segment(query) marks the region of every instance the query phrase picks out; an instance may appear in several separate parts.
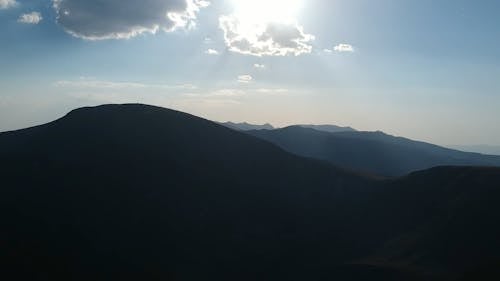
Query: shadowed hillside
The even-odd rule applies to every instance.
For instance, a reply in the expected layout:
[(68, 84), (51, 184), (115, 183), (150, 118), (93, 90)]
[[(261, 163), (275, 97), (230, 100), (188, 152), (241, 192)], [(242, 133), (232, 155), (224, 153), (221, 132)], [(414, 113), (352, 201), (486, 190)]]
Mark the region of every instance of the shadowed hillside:
[(251, 278), (252, 274), (287, 274), (289, 265), (313, 262), (320, 256), (338, 261), (351, 254), (345, 234), (335, 232), (334, 224), (322, 223), (342, 215), (334, 210), (341, 208), (340, 196), (344, 199), (364, 190), (369, 180), (332, 167), (328, 164), (291, 155), (269, 143), (180, 112), (142, 105), (112, 105), (76, 110), (59, 120), (43, 126), (0, 134), (0, 150), (2, 178), (1, 205), (9, 211), (2, 216), (8, 227), (3, 239), (8, 241), (7, 261), (20, 263), (36, 272), (47, 272), (65, 277), (76, 272), (79, 280), (89, 280), (91, 276), (102, 273), (105, 281), (137, 276), (138, 280), (156, 277), (186, 280), (237, 274)]
[(1, 218), (4, 226), (1, 234), (1, 271), (23, 280), (365, 280), (451, 280), (463, 277), (465, 271), (480, 274), (488, 270), (500, 248), (495, 238), (500, 234), (493, 218), (499, 212), (500, 168), (438, 168), (413, 174), (396, 180), (382, 181), (337, 168), (328, 163), (292, 155), (265, 141), (224, 127), (209, 121), (176, 111), (143, 105), (109, 105), (79, 109), (52, 123), (28, 129), (0, 134), (0, 168), (2, 180), (0, 191)]

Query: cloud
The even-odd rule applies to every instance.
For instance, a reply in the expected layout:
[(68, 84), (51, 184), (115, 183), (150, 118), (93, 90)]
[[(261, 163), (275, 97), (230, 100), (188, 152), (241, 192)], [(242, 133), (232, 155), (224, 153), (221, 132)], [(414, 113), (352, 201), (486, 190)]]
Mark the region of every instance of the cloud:
[(254, 96), (259, 94), (269, 96), (281, 96), (290, 95), (290, 90), (283, 88), (247, 88), (243, 89), (233, 88), (224, 88), (222, 89), (217, 89), (210, 91), (206, 92), (201, 90), (201, 91), (186, 93), (183, 94), (184, 97), (195, 98), (228, 98), (230, 97), (235, 99), (240, 98), (246, 96)]
[(258, 93), (269, 95), (274, 95), (281, 96), (290, 94), (288, 89), (280, 88), (261, 88), (256, 90), (257, 94)]
[(305, 33), (302, 26), (292, 22), (263, 22), (259, 23), (251, 22), (247, 22), (234, 15), (222, 16), (219, 19), (219, 27), (223, 30), (225, 42), (230, 51), (247, 55), (262, 56), (284, 56), (291, 55), (298, 56), (304, 54), (311, 53), (312, 49), (310, 43), (314, 40), (314, 36)]
[(249, 82), (253, 81), (253, 77), (250, 75), (240, 75), (239, 74), (237, 82), (238, 81), (240, 83), (251, 83)]
[(154, 34), (161, 30), (168, 32), (181, 28), (191, 28), (195, 26), (195, 20), (200, 9), (209, 5), (209, 2), (204, 0), (144, 0), (140, 1), (134, 0), (52, 0), (57, 16), (57, 22), (70, 34), (76, 37), (88, 40), (121, 39), (128, 39), (146, 33)]
[(52, 91), (83, 102), (83, 104), (122, 103), (143, 103), (169, 107), (183, 94), (187, 92), (196, 92), (200, 90), (195, 86), (190, 84), (180, 84), (178, 85), (143, 83), (124, 81), (115, 81), (99, 80), (95, 78), (87, 77), (80, 77), (82, 78), (71, 80), (65, 80), (57, 81), (52, 83)]
[(264, 69), (267, 67), (263, 64), (259, 64), (257, 63), (253, 65), (254, 67), (255, 68), (260, 69)]
[(141, 89), (175, 89), (196, 90), (197, 88), (196, 86), (189, 84), (174, 85), (160, 84), (149, 84), (130, 82), (120, 82), (99, 80), (92, 78), (81, 77), (80, 79), (76, 80), (63, 80), (53, 83), (53, 86), (58, 87), (64, 88), (85, 89), (119, 90), (122, 89), (134, 90)]
[(210, 93), (209, 96), (216, 97), (236, 97), (245, 95), (246, 93), (245, 91), (238, 89), (219, 89), (221, 90), (216, 90)]
[(207, 98), (211, 98), (232, 97), (240, 97), (246, 95), (246, 93), (244, 90), (231, 88), (227, 88), (223, 89), (218, 89), (207, 92), (201, 91), (202, 92), (199, 91), (195, 93), (184, 93), (183, 96), (193, 98), (200, 98), (202, 97)]
[(328, 53), (333, 53), (333, 50), (329, 49), (323, 49), (323, 52)]
[(339, 52), (354, 52), (354, 49), (352, 45), (348, 44), (340, 44), (334, 47), (334, 51)]
[(226, 108), (233, 108), (234, 106), (238, 106), (242, 104), (240, 101), (229, 99), (218, 99), (196, 98), (186, 98), (184, 99), (179, 99), (171, 102), (171, 107), (175, 108), (182, 111), (189, 112), (205, 112), (209, 108), (215, 109)]
[(19, 4), (14, 0), (0, 0), (0, 9), (8, 9), (16, 6)]
[(219, 55), (219, 51), (218, 51), (214, 49), (209, 49), (205, 51), (205, 54), (212, 55)]
[(31, 12), (33, 13), (23, 14), (18, 18), (18, 22), (20, 23), (29, 24), (37, 24), (41, 22), (43, 18), (41, 14), (38, 12)]

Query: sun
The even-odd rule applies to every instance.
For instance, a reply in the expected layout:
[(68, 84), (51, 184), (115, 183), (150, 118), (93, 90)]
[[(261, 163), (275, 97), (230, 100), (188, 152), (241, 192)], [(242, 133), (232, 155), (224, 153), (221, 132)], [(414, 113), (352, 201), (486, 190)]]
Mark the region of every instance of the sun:
[(280, 23), (287, 23), (296, 21), (296, 19), (302, 7), (302, 0), (232, 0), (233, 5), (235, 10), (235, 14), (240, 20), (248, 22), (261, 23), (275, 22)]

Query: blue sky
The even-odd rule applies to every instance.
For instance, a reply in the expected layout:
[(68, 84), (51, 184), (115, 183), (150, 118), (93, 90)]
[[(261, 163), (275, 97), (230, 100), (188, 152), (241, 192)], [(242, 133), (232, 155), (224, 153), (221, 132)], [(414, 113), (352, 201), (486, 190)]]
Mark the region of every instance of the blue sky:
[(500, 145), (500, 34), (499, 1), (429, 0), (353, 0), (347, 1), (307, 0), (229, 0), (213, 1), (191, 0), (108, 0), (104, 1), (88, 0), (0, 0), (0, 131), (16, 129), (50, 121), (77, 107), (107, 103), (141, 102), (173, 108), (220, 121), (268, 122), (280, 126), (296, 123), (326, 123), (351, 126), (361, 130), (382, 130), (388, 133), (441, 144), (481, 144)]

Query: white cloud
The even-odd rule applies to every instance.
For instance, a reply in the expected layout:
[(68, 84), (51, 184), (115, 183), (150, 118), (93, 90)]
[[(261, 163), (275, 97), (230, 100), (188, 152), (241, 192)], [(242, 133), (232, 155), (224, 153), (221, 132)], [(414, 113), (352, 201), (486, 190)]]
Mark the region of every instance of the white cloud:
[(303, 27), (294, 22), (258, 22), (246, 21), (234, 15), (222, 16), (219, 19), (219, 27), (223, 30), (225, 42), (230, 51), (247, 55), (262, 56), (280, 56), (293, 55), (297, 56), (304, 54), (311, 53), (312, 49), (310, 43), (314, 40), (314, 36), (304, 32)]
[(41, 14), (38, 12), (31, 12), (33, 13), (24, 14), (19, 17), (18, 20), (19, 23), (32, 24), (37, 24), (41, 22), (43, 18)]
[(243, 104), (239, 101), (230, 99), (218, 99), (196, 98), (186, 98), (184, 99), (179, 99), (171, 102), (172, 107), (182, 111), (189, 112), (206, 112), (207, 109), (219, 109), (223, 108), (225, 109), (234, 107)]
[(208, 96), (217, 97), (236, 97), (245, 95), (246, 93), (245, 91), (238, 89), (219, 89), (221, 90), (216, 90), (210, 93)]
[(92, 78), (81, 77), (80, 79), (76, 80), (63, 80), (52, 83), (56, 87), (66, 88), (81, 89), (92, 89), (115, 90), (126, 89), (130, 90), (145, 89), (175, 89), (196, 90), (197, 88), (196, 86), (189, 84), (174, 85), (160, 84), (149, 84), (130, 82), (120, 82), (99, 80)]
[(278, 88), (261, 88), (256, 90), (257, 94), (258, 93), (269, 95), (276, 95), (280, 96), (283, 95), (287, 95), (289, 94), (289, 90), (288, 89)]
[(51, 91), (75, 99), (81, 103), (88, 105), (91, 104), (114, 103), (143, 103), (169, 107), (186, 92), (196, 92), (200, 90), (195, 86), (190, 84), (181, 84), (177, 85), (141, 83), (122, 81), (112, 81), (100, 80), (93, 78), (82, 77), (74, 80), (63, 80), (52, 83), (52, 87)]
[(253, 77), (250, 75), (239, 75), (238, 78), (238, 82), (241, 83), (251, 83), (249, 82), (253, 81)]
[(209, 49), (205, 51), (205, 54), (212, 55), (219, 55), (219, 51), (218, 51), (214, 49)]
[(245, 96), (249, 97), (250, 96), (254, 96), (259, 94), (269, 96), (282, 96), (287, 95), (291, 92), (287, 89), (281, 88), (247, 88), (243, 89), (233, 88), (224, 88), (222, 89), (218, 89), (207, 92), (201, 91), (194, 92), (188, 93), (184, 93), (183, 96), (191, 98), (235, 98), (240, 98)]
[(259, 64), (257, 63), (253, 65), (254, 67), (255, 68), (260, 69), (264, 69), (267, 67), (263, 64)]
[(194, 27), (197, 14), (201, 8), (208, 6), (210, 2), (203, 0), (144, 0), (140, 1), (134, 0), (52, 0), (54, 8), (57, 14), (57, 22), (69, 33), (74, 36), (88, 40), (119, 39), (128, 39), (146, 33), (154, 34), (161, 30), (169, 32), (179, 28), (190, 28)]
[(336, 46), (335, 45), (334, 50), (337, 52), (354, 52), (354, 47), (352, 45), (348, 44), (340, 44)]
[(0, 9), (8, 9), (16, 6), (19, 4), (14, 0), (0, 0)]
[(226, 89), (219, 89), (207, 92), (203, 92), (197, 91), (199, 92), (184, 93), (183, 96), (191, 98), (211, 98), (232, 97), (240, 97), (246, 94), (245, 90), (228, 88)]
[(333, 53), (333, 50), (329, 49), (323, 49), (323, 52), (328, 53)]

